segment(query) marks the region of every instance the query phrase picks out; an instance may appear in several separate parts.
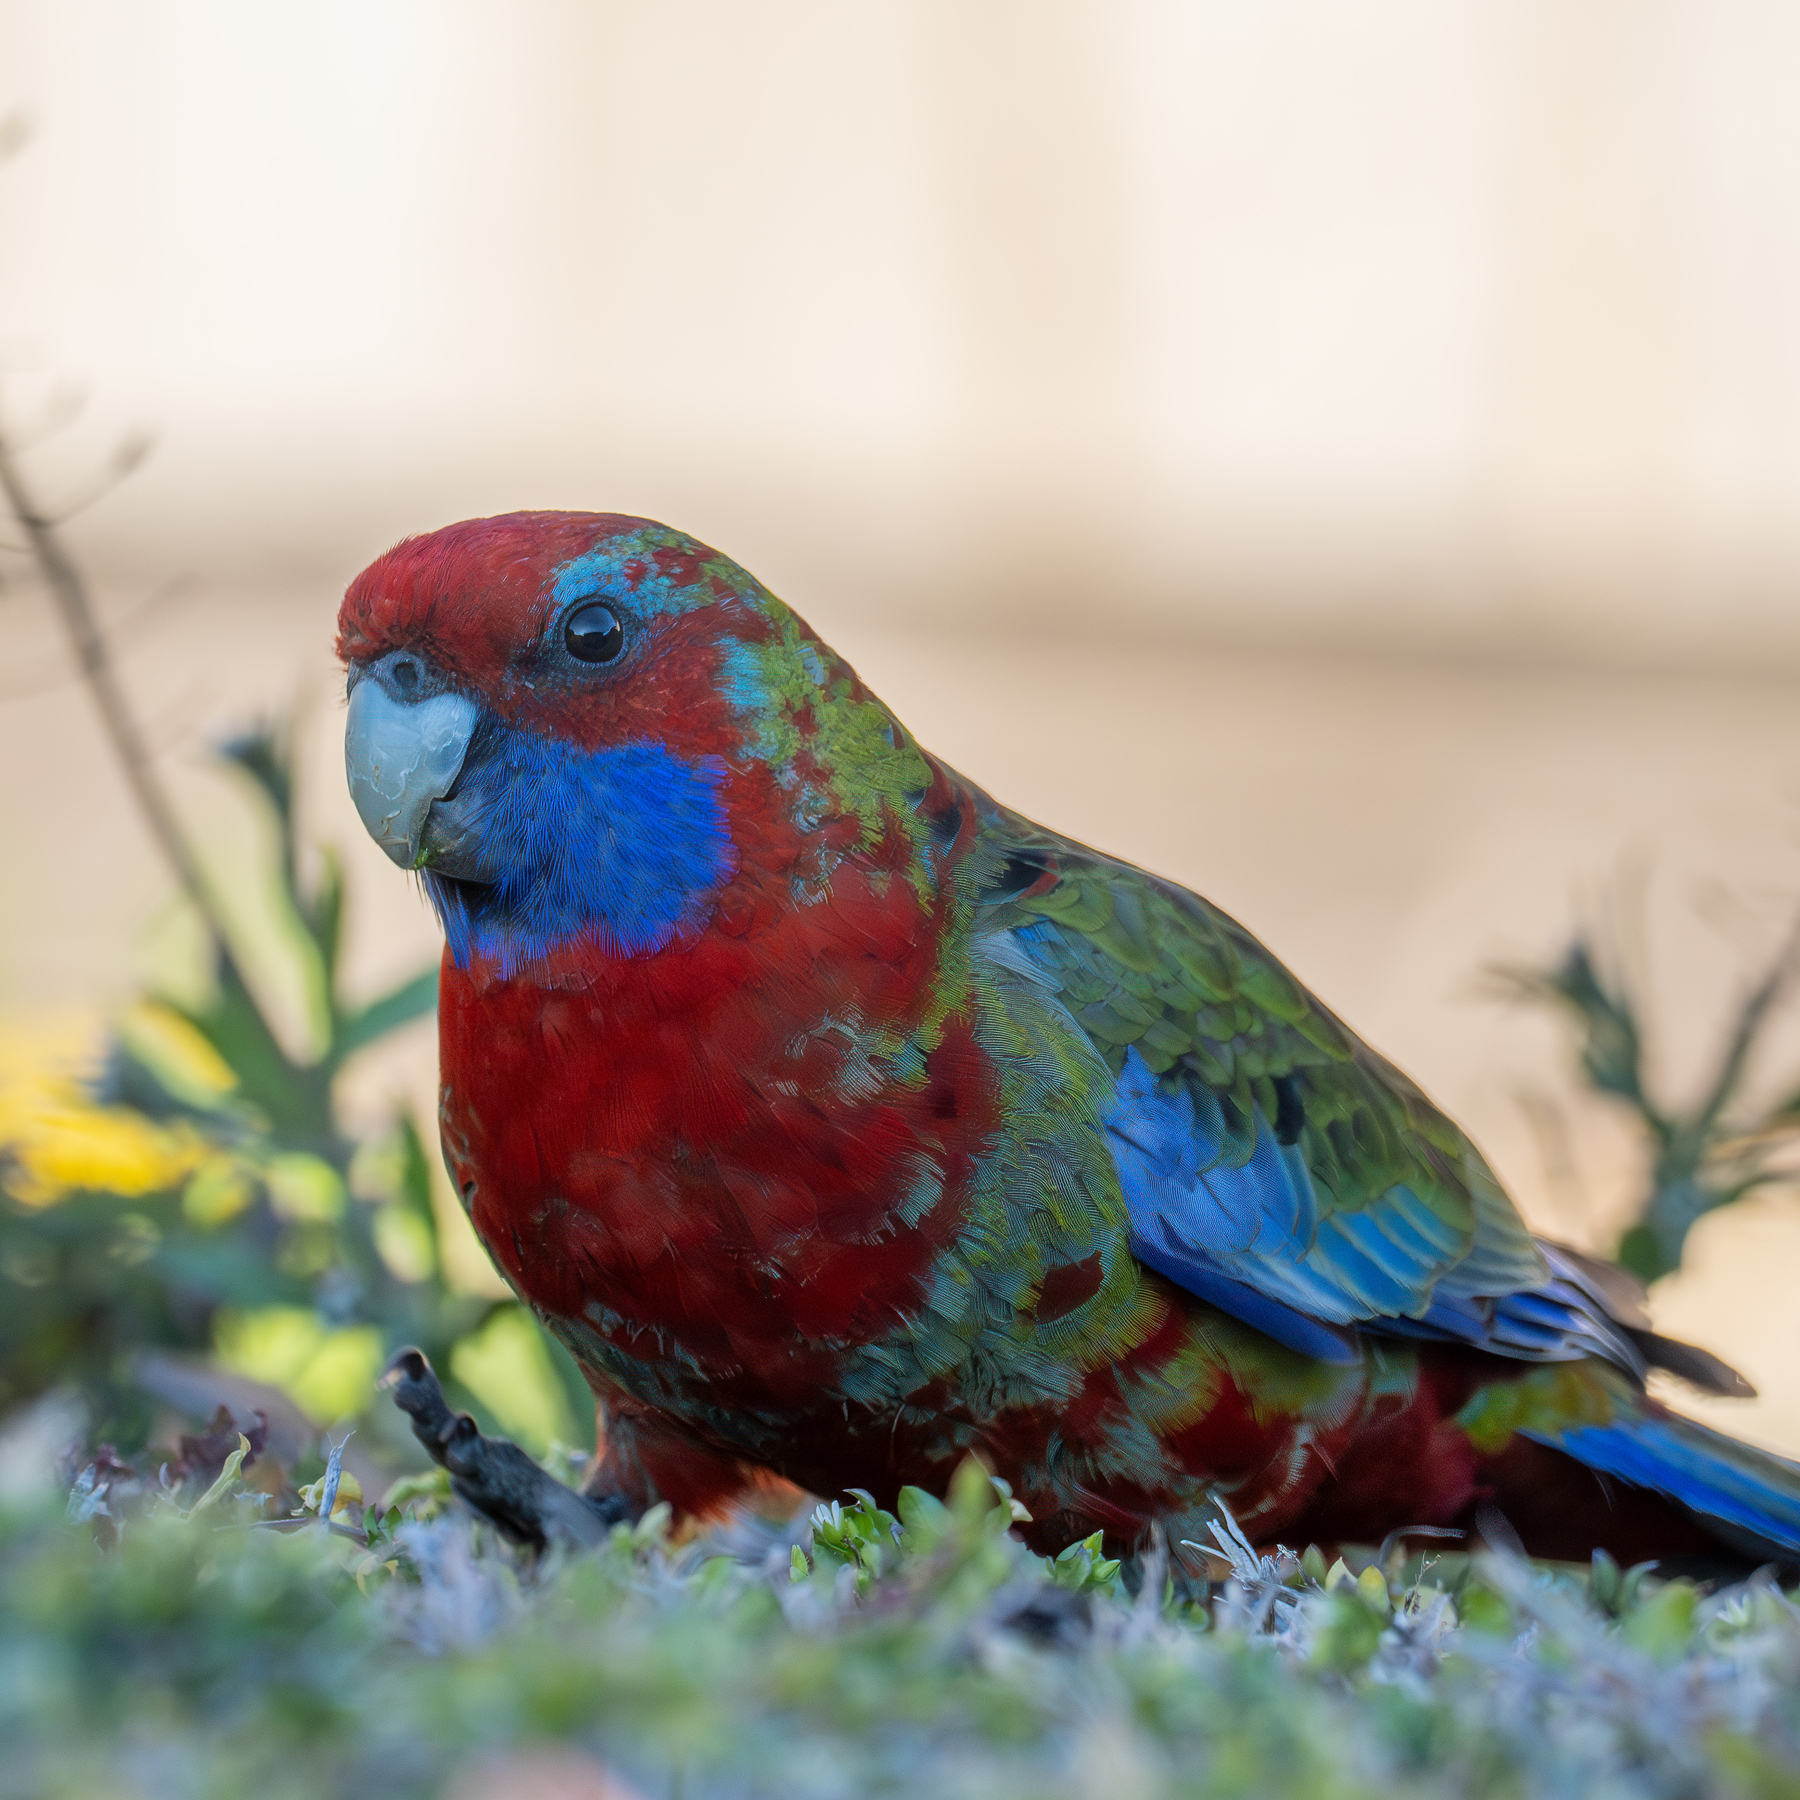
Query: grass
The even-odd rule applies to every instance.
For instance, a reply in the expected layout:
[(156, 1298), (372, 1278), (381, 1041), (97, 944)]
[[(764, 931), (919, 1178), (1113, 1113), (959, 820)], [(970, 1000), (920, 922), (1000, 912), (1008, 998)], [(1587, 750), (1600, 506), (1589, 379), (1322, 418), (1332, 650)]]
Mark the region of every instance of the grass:
[[(343, 1504), (326, 1532), (321, 1483), (290, 1530), (264, 1522), (289, 1506), (226, 1472), (205, 1492), (203, 1470), (162, 1482), (87, 1470), (69, 1506), (20, 1460), (19, 1432), (0, 1468), (12, 1491), (0, 1525), (0, 1795), (161, 1800), (602, 1792), (600, 1768), (644, 1800), (882, 1795), (991, 1800), (1137, 1796), (1613, 1796), (1619, 1800), (1800, 1794), (1800, 1606), (1765, 1582), (1712, 1593), (1598, 1561), (1585, 1570), (1456, 1555), (1258, 1556), (1223, 1528), (1206, 1559), (1217, 1580), (1177, 1589), (1154, 1555), (1136, 1580), (1081, 1545), (1048, 1564), (1011, 1536), (1012, 1504), (972, 1465), (943, 1503), (909, 1489), (895, 1519), (860, 1496), (817, 1510), (796, 1537), (764, 1526), (676, 1544), (659, 1510), (591, 1556), (526, 1566), (429, 1491), (381, 1511)], [(588, 1787), (531, 1785), (550, 1746), (592, 1768)], [(1194, 1547), (1175, 1547), (1178, 1567), (1199, 1568)]]

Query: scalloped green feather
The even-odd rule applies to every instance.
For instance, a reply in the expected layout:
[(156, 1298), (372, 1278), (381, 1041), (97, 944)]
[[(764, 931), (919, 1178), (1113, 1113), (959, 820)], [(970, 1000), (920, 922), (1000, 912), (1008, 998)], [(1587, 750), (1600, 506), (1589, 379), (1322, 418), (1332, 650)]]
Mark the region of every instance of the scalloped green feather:
[[(1408, 1209), (1422, 1209), (1498, 1291), (1540, 1280), (1543, 1268), (1529, 1234), (1475, 1147), (1407, 1078), (1359, 1040), (1243, 927), (1199, 896), (1035, 826), (982, 797), (982, 827), (992, 844), (989, 867), (1027, 853), (1054, 867), (1054, 882), (996, 903), (1037, 966), (1054, 981), (1069, 1015), (1116, 1076), (1134, 1051), (1164, 1087), (1212, 1097), (1228, 1162), (1241, 1166), (1255, 1150), (1257, 1123), (1298, 1115), (1294, 1139), (1320, 1198), (1321, 1218), (1365, 1216), (1383, 1241), (1411, 1242)], [(1330, 1279), (1332, 1243), (1321, 1237), (1319, 1273)], [(1431, 1297), (1428, 1282), (1417, 1296), (1422, 1307)]]

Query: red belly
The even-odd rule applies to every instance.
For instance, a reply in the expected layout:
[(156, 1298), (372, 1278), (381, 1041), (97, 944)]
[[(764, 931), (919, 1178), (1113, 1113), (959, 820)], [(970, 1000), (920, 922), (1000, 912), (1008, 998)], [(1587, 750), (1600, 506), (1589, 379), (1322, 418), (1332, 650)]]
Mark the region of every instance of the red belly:
[(973, 1164), (997, 1124), (997, 1082), (965, 1019), (947, 1020), (926, 1057), (924, 1081), (897, 1082), (867, 1046), (876, 1027), (903, 1038), (935, 966), (929, 931), (900, 929), (880, 910), (849, 933), (839, 906), (791, 914), (745, 937), (715, 932), (652, 957), (612, 960), (593, 950), (570, 951), (558, 969), (503, 981), (445, 963), (439, 1004), (445, 1152), (478, 1232), (522, 1295), (550, 1314), (599, 1321), (655, 1356), (676, 1348), (720, 1376), (793, 1402), (825, 1378), (832, 1346), (886, 1337), (917, 1299), (933, 1258), (958, 1232)]

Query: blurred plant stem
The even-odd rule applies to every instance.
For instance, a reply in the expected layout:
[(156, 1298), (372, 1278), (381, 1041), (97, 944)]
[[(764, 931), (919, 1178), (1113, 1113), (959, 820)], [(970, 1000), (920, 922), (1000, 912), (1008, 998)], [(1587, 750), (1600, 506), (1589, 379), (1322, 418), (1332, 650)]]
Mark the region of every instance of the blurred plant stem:
[[(229, 956), (220, 913), (168, 799), (156, 777), (146, 745), (122, 691), (85, 579), (58, 534), (57, 523), (33, 495), (8, 432), (0, 425), (0, 488), (57, 609), (80, 673), (95, 704), (110, 743), (154, 841), (215, 940), (221, 955)], [(140, 440), (123, 445), (114, 465), (120, 475), (128, 471), (145, 453)]]
[[(0, 418), (0, 488), (58, 614), (80, 675), (92, 698), (123, 775), (154, 842), (209, 933), (220, 966), (236, 970), (221, 909), (155, 771), (149, 751), (118, 680), (109, 647), (85, 577), (59, 535), (60, 520), (39, 502), (22, 466), (20, 449), (5, 421)], [(82, 504), (86, 505), (130, 473), (148, 453), (149, 439), (133, 434), (119, 445), (104, 479)], [(23, 115), (11, 114), (0, 125), (0, 161), (19, 150), (31, 134)]]
[[(309, 892), (300, 883), (292, 782), (286, 745), (273, 729), (249, 733), (223, 748), (224, 756), (250, 776), (275, 814), (281, 845), (281, 888), (305, 934), (315, 963), (309, 983), (327, 1014), (326, 1040), (316, 1061), (292, 1059), (249, 985), (234, 949), (225, 913), (159, 778), (121, 685), (88, 583), (60, 535), (59, 522), (32, 491), (11, 432), (0, 423), (0, 487), (63, 625), (73, 656), (145, 824), (207, 934), (215, 979), (214, 998), (202, 1009), (181, 1009), (235, 1071), (245, 1092), (283, 1136), (345, 1168), (353, 1147), (336, 1129), (330, 1084), (346, 1058), (384, 1032), (429, 1009), (435, 1000), (435, 972), (427, 970), (367, 1007), (347, 1007), (339, 996), (336, 977), (343, 888), (334, 856), (324, 852), (321, 875)], [(100, 491), (128, 474), (143, 458), (146, 441), (131, 437), (120, 447)]]
[(1685, 1109), (1659, 1100), (1648, 1079), (1643, 1004), (1625, 970), (1619, 943), (1598, 944), (1595, 932), (1579, 931), (1561, 961), (1549, 968), (1507, 967), (1496, 971), (1511, 993), (1554, 1007), (1575, 1028), (1581, 1075), (1590, 1087), (1627, 1108), (1644, 1136), (1647, 1153), (1646, 1193), (1616, 1249), (1617, 1259), (1647, 1282), (1678, 1269), (1689, 1233), (1700, 1218), (1763, 1187), (1795, 1181), (1795, 1171), (1777, 1160), (1800, 1141), (1800, 1083), (1773, 1105), (1748, 1104), (1744, 1092), (1753, 1055), (1800, 971), (1800, 923), (1795, 924), (1761, 975), (1739, 1000), (1725, 1044), (1697, 1102)]
[[(449, 1376), (455, 1401), (539, 1448), (580, 1437), (593, 1406), (574, 1364), (515, 1301), (464, 1291), (447, 1279), (425, 1138), (403, 1110), (388, 1131), (359, 1141), (338, 1113), (337, 1080), (350, 1058), (436, 1006), (437, 968), (427, 967), (366, 1003), (342, 992), (343, 873), (331, 848), (301, 843), (289, 732), (264, 723), (217, 747), (220, 758), (249, 781), (270, 835), (250, 834), (214, 881), (174, 807), (119, 679), (107, 630), (61, 525), (138, 466), (148, 444), (130, 437), (81, 500), (58, 510), (42, 503), (21, 457), (27, 437), (0, 419), (0, 493), (47, 594), (141, 817), (205, 935), (211, 982), (198, 1000), (165, 979), (115, 1023), (101, 1072), (87, 1085), (43, 1071), (22, 1095), (0, 1095), (0, 1413), (55, 1386), (79, 1390), (96, 1429), (129, 1445), (150, 1428), (150, 1393), (176, 1404), (147, 1374), (177, 1353), (209, 1356), (239, 1377), (284, 1388), (316, 1423), (368, 1411), (376, 1368), (399, 1343), (418, 1343)], [(268, 991), (305, 994), (311, 1029), (284, 1035), (247, 975), (243, 946), (255, 940), (262, 975), (271, 955), (293, 963)], [(279, 930), (237, 940), (221, 894), (267, 896)], [(397, 1415), (383, 1405), (365, 1442), (389, 1426), (404, 1455), (417, 1454)], [(34, 437), (61, 428), (75, 408), (53, 399)], [(0, 159), (24, 141), (23, 125), (0, 121)]]

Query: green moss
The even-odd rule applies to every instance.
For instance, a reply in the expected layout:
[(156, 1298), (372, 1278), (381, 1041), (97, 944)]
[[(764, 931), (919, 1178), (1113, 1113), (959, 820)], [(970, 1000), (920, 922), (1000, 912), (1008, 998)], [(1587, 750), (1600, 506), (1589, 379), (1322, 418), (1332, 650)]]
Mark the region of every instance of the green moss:
[(547, 1752), (607, 1766), (640, 1794), (694, 1800), (928, 1793), (943, 1800), (1096, 1800), (1123, 1792), (1150, 1797), (1536, 1800), (1600, 1789), (1620, 1800), (1792, 1794), (1800, 1767), (1800, 1610), (1767, 1587), (1705, 1597), (1689, 1584), (1613, 1580), (1602, 1607), (1575, 1573), (1447, 1556), (1407, 1575), (1238, 1552), (1231, 1584), (1198, 1606), (1104, 1557), (1094, 1537), (1044, 1563), (1014, 1538), (1011, 1497), (970, 1463), (944, 1499), (905, 1489), (892, 1516), (865, 1495), (816, 1511), (800, 1542), (741, 1560), (665, 1540), (653, 1519), (579, 1561), (520, 1570), (453, 1516), (405, 1525), (370, 1548), (310, 1526), (293, 1536), (255, 1527), (253, 1500), (229, 1495), (195, 1517), (155, 1501), (106, 1552), (49, 1497), (0, 1514), (0, 1795), (282, 1799), (504, 1792)]

